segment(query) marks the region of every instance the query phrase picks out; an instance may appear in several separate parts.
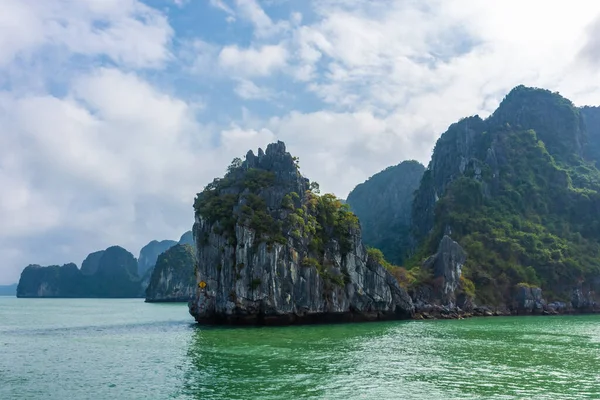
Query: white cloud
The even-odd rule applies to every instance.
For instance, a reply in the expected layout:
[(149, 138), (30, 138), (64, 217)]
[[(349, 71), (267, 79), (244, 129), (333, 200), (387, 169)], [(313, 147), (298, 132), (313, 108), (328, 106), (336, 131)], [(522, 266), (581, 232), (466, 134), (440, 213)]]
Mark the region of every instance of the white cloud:
[(231, 17), (235, 19), (235, 14), (233, 10), (222, 0), (210, 0), (209, 2), (211, 6), (212, 6), (221, 10), (226, 13)]
[[(193, 106), (157, 90), (135, 74), (122, 72), (116, 69), (100, 68), (75, 79), (67, 96), (60, 98), (48, 95), (15, 96), (5, 92), (0, 95), (0, 124), (5, 132), (0, 139), (0, 182), (4, 189), (0, 196), (0, 249), (19, 238), (48, 235), (47, 243), (68, 244), (73, 238), (60, 238), (55, 232), (68, 232), (86, 240), (67, 254), (50, 251), (29, 256), (31, 261), (45, 264), (72, 261), (79, 262), (90, 252), (117, 243), (134, 252), (152, 239), (169, 237), (173, 239), (192, 226), (193, 216), (191, 206), (195, 193), (214, 177), (222, 174), (222, 166), (235, 155), (226, 147), (216, 150), (209, 144), (211, 133), (196, 122)], [(16, 269), (24, 267), (24, 259), (20, 265), (12, 265)]]
[[(414, 3), (397, 1), (375, 2), (319, 2), (318, 10), (322, 17), (318, 22), (299, 28), (294, 37), (295, 53), (299, 61), (297, 65), (298, 78), (313, 79), (310, 88), (325, 101), (337, 107), (354, 109), (369, 108), (388, 112), (402, 108), (417, 97), (436, 93), (438, 97), (448, 99), (460, 92), (473, 103), (490, 94), (505, 90), (519, 83), (552, 87), (567, 91), (574, 83), (568, 72), (582, 40), (582, 30), (600, 11), (600, 3), (579, 1), (577, 7), (563, 2), (544, 2), (534, 1), (523, 4), (509, 1), (491, 4), (473, 1)], [(327, 68), (323, 74), (315, 75), (318, 63)], [(490, 110), (469, 109), (473, 112)]]
[(240, 79), (237, 83), (235, 89), (235, 93), (241, 98), (247, 100), (265, 100), (273, 98), (275, 94), (269, 89), (264, 87), (260, 87), (250, 80)]
[(259, 38), (266, 38), (285, 32), (289, 27), (289, 23), (286, 21), (281, 21), (274, 23), (270, 17), (265, 12), (256, 0), (235, 0), (238, 12), (240, 17), (248, 21), (254, 25), (254, 34)]
[(235, 155), (235, 157), (240, 157), (246, 154), (250, 150), (255, 150), (259, 147), (265, 147), (267, 143), (274, 141), (274, 136), (272, 132), (266, 128), (256, 129), (242, 129), (237, 124), (233, 124), (231, 127), (222, 131), (220, 135), (222, 145), (227, 152)]
[(286, 66), (287, 52), (283, 46), (279, 45), (266, 45), (254, 48), (241, 49), (236, 45), (224, 47), (219, 54), (219, 63), (222, 67), (236, 76), (263, 76), (274, 73), (276, 71), (281, 69)]
[(173, 33), (164, 15), (136, 0), (119, 1), (115, 0), (62, 0), (43, 2), (32, 0), (3, 0), (0, 16), (0, 66), (6, 66), (17, 57), (31, 57), (33, 53), (45, 47), (52, 51), (65, 49), (70, 53), (88, 56), (105, 56), (122, 65), (130, 67), (155, 67), (164, 64), (169, 58), (169, 52), (167, 48)]

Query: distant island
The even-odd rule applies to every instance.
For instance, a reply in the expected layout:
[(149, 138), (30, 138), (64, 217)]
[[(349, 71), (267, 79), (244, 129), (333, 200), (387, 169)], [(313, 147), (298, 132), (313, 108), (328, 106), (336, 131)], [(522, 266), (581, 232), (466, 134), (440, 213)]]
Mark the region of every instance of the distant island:
[(17, 290), (17, 284), (15, 283), (16, 284), (6, 285), (0, 285), (0, 296), (16, 296)]
[[(142, 248), (138, 259), (122, 247), (114, 246), (89, 254), (82, 263), (80, 269), (73, 263), (57, 266), (28, 265), (23, 271), (13, 293), (18, 297), (39, 298), (144, 298), (154, 302), (169, 301), (178, 301), (187, 302), (190, 298), (184, 294), (189, 292), (191, 278), (193, 273), (194, 264), (176, 263), (178, 268), (183, 268), (188, 271), (187, 278), (180, 277), (181, 282), (169, 275), (170, 264), (163, 262), (155, 267), (162, 254), (168, 252), (172, 247), (189, 246), (194, 243), (190, 230), (182, 235), (179, 241), (152, 241)], [(178, 289), (183, 286), (187, 287), (187, 291)], [(168, 259), (176, 262), (176, 256)], [(149, 287), (150, 281), (155, 283)]]

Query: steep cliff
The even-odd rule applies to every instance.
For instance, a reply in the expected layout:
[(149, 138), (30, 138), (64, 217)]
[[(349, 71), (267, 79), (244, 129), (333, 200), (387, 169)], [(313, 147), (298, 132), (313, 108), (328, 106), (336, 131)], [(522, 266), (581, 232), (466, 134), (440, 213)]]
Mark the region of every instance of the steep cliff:
[(44, 267), (37, 265), (31, 265), (25, 268), (21, 274), (17, 290), (17, 297), (140, 297), (140, 282), (137, 272), (137, 262), (131, 253), (118, 246), (114, 246), (102, 251), (93, 253), (87, 257), (82, 266), (85, 264), (85, 269), (79, 270), (76, 265), (72, 263), (61, 266), (54, 266)]
[(410, 220), (414, 192), (418, 189), (425, 167), (416, 161), (406, 161), (376, 174), (363, 183), (356, 186), (348, 195), (347, 202), (353, 211), (359, 218), (362, 230), (362, 237), (365, 244), (380, 249), (388, 260), (393, 264), (402, 265), (415, 244), (411, 237), (410, 230)]
[(596, 165), (596, 167), (600, 167), (600, 107), (591, 107), (588, 106), (580, 108), (580, 111), (584, 121), (588, 139), (587, 141), (588, 145), (585, 151), (586, 158), (592, 160)]
[(139, 255), (138, 262), (138, 275), (143, 276), (154, 267), (157, 261), (158, 256), (166, 251), (170, 248), (177, 244), (177, 242), (172, 240), (163, 240), (161, 241), (153, 240), (142, 248)]
[(362, 242), (358, 218), (333, 195), (319, 196), (311, 191), (311, 183), (299, 173), (296, 161), (286, 150), (282, 142), (269, 144), (265, 153), (260, 148), (257, 156), (249, 150), (244, 161), (235, 159), (224, 178), (216, 179), (197, 195), (194, 206), (196, 214), (194, 227), (198, 264), (196, 272), (195, 296), (190, 303), (190, 312), (198, 322), (235, 323), (287, 323), (332, 320), (355, 320), (410, 317), (413, 311), (411, 299), (394, 278), (381, 264), (369, 257)]
[(153, 270), (151, 279), (146, 291), (146, 302), (188, 302), (191, 298), (195, 289), (195, 277), (194, 272), (196, 263), (195, 248), (187, 244), (177, 244), (159, 256), (156, 265)]
[[(596, 307), (600, 269), (600, 173), (592, 163), (586, 161), (586, 150), (590, 141), (589, 122), (569, 100), (549, 91), (519, 86), (511, 91), (488, 119), (483, 120), (477, 116), (464, 119), (452, 125), (438, 140), (430, 163), (422, 179), (413, 204), (412, 229), (420, 244), (418, 253), (410, 262), (418, 269), (428, 269), (422, 261), (435, 252), (445, 234), (450, 237), (467, 252), (462, 272), (464, 287), (472, 287), (478, 304), (511, 307), (532, 311), (531, 304), (541, 304), (541, 293), (529, 288), (541, 288), (546, 298), (554, 302), (568, 302), (575, 309)], [(430, 275), (423, 284), (432, 284)]]

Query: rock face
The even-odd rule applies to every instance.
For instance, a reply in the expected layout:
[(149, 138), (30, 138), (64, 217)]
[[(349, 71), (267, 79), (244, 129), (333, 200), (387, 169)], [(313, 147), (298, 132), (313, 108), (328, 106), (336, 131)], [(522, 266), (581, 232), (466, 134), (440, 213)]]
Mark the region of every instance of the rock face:
[(460, 245), (451, 239), (449, 236), (445, 235), (440, 242), (438, 248), (437, 252), (425, 261), (423, 267), (432, 271), (433, 275), (433, 280), (436, 284), (437, 288), (437, 295), (442, 304), (448, 304), (452, 306), (456, 303), (456, 292), (460, 285), (461, 270), (466, 260), (466, 254)]
[(470, 282), (462, 279), (462, 269), (467, 259), (467, 255), (460, 245), (451, 239), (448, 235), (444, 235), (439, 243), (436, 253), (425, 260), (421, 268), (430, 278), (426, 281), (414, 286), (411, 291), (411, 296), (417, 312), (438, 314), (459, 313), (473, 310), (473, 295), (472, 290), (469, 286)]
[(163, 253), (170, 248), (178, 243), (172, 240), (167, 240), (159, 241), (153, 240), (141, 249), (138, 261), (138, 271), (137, 271), (140, 276), (143, 276), (155, 266), (158, 256)]
[(140, 297), (140, 282), (137, 272), (137, 261), (131, 253), (118, 246), (114, 246), (100, 252), (92, 253), (84, 262), (86, 269), (79, 270), (74, 263), (63, 265), (62, 267), (56, 266), (43, 267), (38, 265), (30, 265), (23, 270), (17, 289), (17, 297), (114, 297), (118, 298), (127, 297)]
[(533, 287), (528, 285), (518, 284), (516, 288), (514, 311), (518, 314), (541, 314), (546, 307), (546, 302), (542, 296), (542, 290), (538, 287)]
[(177, 244), (159, 256), (156, 265), (153, 270), (151, 279), (146, 292), (146, 302), (188, 302), (194, 293), (195, 289), (195, 278), (194, 271), (196, 263), (195, 249), (188, 244)]
[(266, 153), (259, 149), (258, 156), (249, 151), (244, 161), (234, 160), (226, 176), (208, 185), (195, 201), (196, 219), (194, 226), (198, 263), (194, 298), (190, 303), (190, 312), (198, 322), (221, 323), (286, 323), (340, 320), (365, 320), (410, 317), (414, 311), (410, 297), (386, 269), (368, 256), (363, 244), (357, 218), (333, 195), (318, 196), (310, 191), (310, 182), (300, 174), (293, 158), (286, 150), (282, 142), (268, 145)]
[(600, 279), (596, 278), (589, 281), (593, 284), (585, 283), (578, 285), (573, 289), (571, 297), (571, 303), (574, 310), (582, 312), (596, 312), (600, 311), (600, 302), (599, 302), (596, 294), (597, 290), (600, 286)]
[(353, 211), (359, 218), (362, 230), (362, 238), (366, 245), (377, 248), (382, 251), (388, 261), (397, 265), (402, 265), (415, 245), (410, 232), (410, 221), (414, 192), (418, 189), (425, 167), (416, 161), (406, 161), (376, 174), (363, 183), (356, 186), (348, 195), (347, 202)]

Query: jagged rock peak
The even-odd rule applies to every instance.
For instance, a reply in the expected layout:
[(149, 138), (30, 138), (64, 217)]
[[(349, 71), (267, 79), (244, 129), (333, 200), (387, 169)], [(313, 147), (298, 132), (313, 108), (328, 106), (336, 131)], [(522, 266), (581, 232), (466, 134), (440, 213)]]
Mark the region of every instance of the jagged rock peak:
[[(246, 170), (254, 168), (274, 172), (278, 181), (284, 181), (297, 180), (300, 176), (296, 162), (297, 159), (292, 156), (286, 149), (284, 142), (278, 141), (267, 146), (266, 153), (259, 148), (257, 157), (251, 150), (246, 154), (245, 160), (241, 164), (242, 169)], [(235, 162), (231, 165), (235, 166)]]

